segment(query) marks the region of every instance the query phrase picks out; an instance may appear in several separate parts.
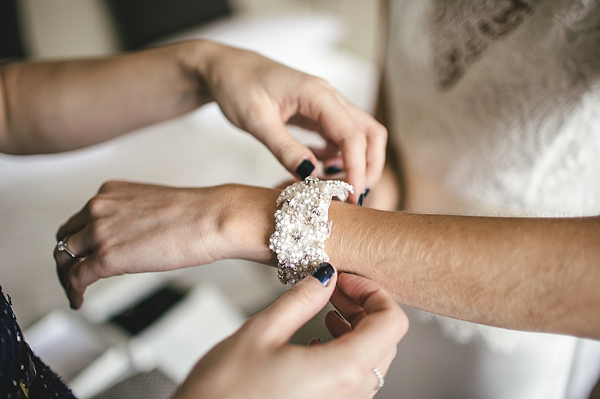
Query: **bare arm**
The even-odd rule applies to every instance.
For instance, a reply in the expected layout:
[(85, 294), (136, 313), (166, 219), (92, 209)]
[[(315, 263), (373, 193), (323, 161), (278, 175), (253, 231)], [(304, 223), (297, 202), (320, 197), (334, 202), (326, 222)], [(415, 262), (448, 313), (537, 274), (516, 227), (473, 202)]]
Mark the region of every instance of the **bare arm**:
[(372, 278), (392, 293), (399, 302), (417, 308), (461, 319), (514, 329), (553, 332), (600, 338), (600, 291), (597, 287), (600, 280), (600, 217), (572, 219), (539, 219), (468, 217), (398, 213), (387, 213), (336, 204), (332, 207), (331, 218), (334, 222), (334, 232), (326, 244), (333, 261), (342, 269)]
[(190, 52), (191, 42), (112, 57), (81, 60), (11, 63), (0, 68), (0, 78), (4, 112), (0, 116), (3, 122), (0, 129), (0, 152), (19, 154), (60, 152), (83, 147), (100, 142), (149, 124), (181, 115), (209, 101), (210, 97), (197, 75), (192, 73), (196, 50)]
[[(386, 212), (333, 202), (329, 216), (333, 223), (332, 233), (325, 246), (332, 262), (338, 269), (367, 277), (382, 285), (402, 304), (455, 318), (513, 329), (562, 333), (600, 339), (600, 217), (562, 219), (473, 217)], [(262, 248), (267, 253), (266, 242), (273, 229), (273, 221), (263, 216), (261, 220), (246, 220), (244, 224), (263, 225)], [(262, 201), (274, 201), (276, 194), (270, 193)], [(254, 260), (265, 262), (265, 258), (254, 256)], [(256, 240), (251, 247), (261, 245)]]
[[(318, 173), (319, 160), (326, 167), (333, 163), (342, 164), (348, 181), (357, 189), (350, 199), (354, 203), (358, 203), (360, 195), (379, 180), (385, 161), (386, 129), (368, 114), (346, 100), (322, 79), (299, 72), (254, 53), (202, 40), (195, 40), (138, 52), (110, 57), (82, 60), (13, 63), (0, 67), (0, 152), (23, 154), (61, 152), (95, 144), (144, 126), (184, 114), (212, 100), (216, 101), (227, 118), (238, 127), (247, 131), (263, 143), (291, 173), (303, 178)], [(316, 154), (289, 133), (285, 124), (296, 124), (320, 134), (327, 143), (327, 151)]]
[[(330, 209), (330, 218), (333, 222), (332, 234), (325, 244), (331, 261), (339, 270), (355, 273), (372, 279), (389, 291), (400, 303), (452, 317), (506, 328), (569, 334), (600, 339), (600, 289), (600, 218), (550, 219), (501, 218), (411, 214), (400, 212), (387, 212), (334, 202)], [(280, 191), (262, 188), (233, 185), (192, 189), (179, 189), (118, 182), (104, 186), (96, 197), (58, 231), (57, 239), (69, 235), (69, 249), (85, 257), (73, 260), (63, 252), (55, 252), (60, 277), (73, 306), (80, 307), (86, 286), (103, 277), (119, 274), (163, 270), (205, 264), (221, 258), (241, 258), (274, 265), (276, 260), (268, 247), (268, 240), (274, 229), (275, 201)], [(178, 256), (166, 258), (164, 253)]]

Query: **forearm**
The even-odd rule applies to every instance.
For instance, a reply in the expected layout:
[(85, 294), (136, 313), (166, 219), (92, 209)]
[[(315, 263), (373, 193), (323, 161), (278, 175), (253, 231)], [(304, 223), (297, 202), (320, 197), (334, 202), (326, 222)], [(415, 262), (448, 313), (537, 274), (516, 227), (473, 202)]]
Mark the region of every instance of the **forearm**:
[(0, 79), (2, 95), (2, 108), (0, 130), (0, 151), (18, 154), (55, 152), (75, 149), (103, 141), (146, 125), (184, 114), (207, 102), (211, 99), (203, 85), (199, 70), (205, 60), (202, 53), (207, 42), (195, 41), (112, 57), (82, 60), (14, 63), (6, 65), (0, 69)]
[[(600, 220), (596, 218), (564, 219), (542, 219), (467, 217), (439, 215), (424, 215), (380, 211), (334, 202), (330, 209), (330, 219), (334, 222), (331, 235), (325, 244), (332, 263), (340, 270), (363, 275), (382, 285), (402, 304), (448, 316), (486, 324), (515, 329), (563, 333), (600, 338), (600, 329), (596, 321), (600, 310), (600, 291), (596, 288), (600, 277)], [(264, 214), (248, 213), (246, 223), (263, 226), (262, 230), (252, 230), (253, 237), (261, 237), (252, 243), (263, 250), (253, 252), (253, 260), (273, 263), (267, 252), (268, 238), (273, 229), (273, 220), (265, 220), (265, 213), (273, 211), (277, 191), (267, 190), (256, 194)]]
[[(600, 338), (600, 327), (596, 322), (600, 309), (600, 295), (596, 286), (600, 278), (600, 224), (598, 218), (576, 219), (534, 219), (471, 217), (387, 213), (351, 208), (340, 210), (337, 206), (332, 209), (331, 218), (336, 226), (327, 244), (334, 263), (339, 261), (340, 268), (370, 277), (387, 288), (400, 303), (452, 317), (487, 324), (516, 329), (565, 333)], [(351, 248), (363, 248), (358, 255)]]
[[(470, 217), (414, 214), (381, 211), (333, 201), (328, 215), (333, 224), (330, 238), (324, 243), (331, 262), (339, 270), (362, 275), (379, 283), (402, 304), (456, 318), (514, 329), (562, 333), (600, 339), (600, 291), (597, 287), (600, 276), (600, 217), (561, 219)], [(222, 259), (246, 259), (276, 266), (276, 257), (269, 247), (269, 239), (275, 229), (276, 200), (281, 191), (266, 188), (232, 185), (203, 188), (178, 188), (122, 182), (108, 182), (101, 187), (97, 195), (58, 230), (57, 241), (68, 237), (68, 249), (75, 254), (88, 254), (83, 258), (72, 258), (58, 248), (54, 252), (59, 276), (73, 308), (81, 305), (85, 288), (100, 278), (121, 274), (169, 270), (207, 264)]]

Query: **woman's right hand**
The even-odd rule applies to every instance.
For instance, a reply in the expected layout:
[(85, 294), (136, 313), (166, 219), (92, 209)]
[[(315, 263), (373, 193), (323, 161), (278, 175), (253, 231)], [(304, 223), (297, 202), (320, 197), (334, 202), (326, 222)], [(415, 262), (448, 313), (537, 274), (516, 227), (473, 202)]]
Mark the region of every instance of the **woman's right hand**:
[[(384, 376), (396, 354), (396, 346), (408, 329), (408, 319), (390, 295), (374, 282), (356, 275), (344, 274), (337, 276), (330, 264), (322, 264), (313, 277), (309, 276), (295, 286), (270, 306), (249, 319), (237, 332), (217, 345), (196, 364), (176, 395), (174, 399), (211, 398), (259, 398), (263, 399), (298, 398), (359, 399), (372, 398), (377, 391), (379, 380), (372, 369), (377, 368)], [(322, 345), (299, 346), (289, 344), (289, 340), (296, 331), (318, 313), (327, 303), (329, 298), (346, 320), (342, 320), (331, 311), (326, 315), (326, 324), (335, 339)], [(323, 277), (331, 279), (323, 286)], [(337, 278), (337, 288), (332, 298)]]
[[(287, 67), (253, 52), (237, 49), (206, 41), (199, 41), (200, 61), (193, 65), (197, 68), (207, 91), (220, 107), (224, 115), (235, 125), (251, 134), (263, 143), (291, 173), (300, 178), (317, 174), (318, 161), (323, 161), (325, 171), (335, 168), (344, 172), (346, 181), (354, 186), (355, 192), (349, 196), (349, 203), (359, 203), (367, 188), (374, 186), (380, 178), (385, 161), (385, 152), (387, 141), (387, 130), (368, 113), (349, 102), (328, 83), (324, 80)], [(310, 149), (295, 138), (286, 128), (286, 124), (295, 124), (318, 134), (327, 142), (324, 149)]]

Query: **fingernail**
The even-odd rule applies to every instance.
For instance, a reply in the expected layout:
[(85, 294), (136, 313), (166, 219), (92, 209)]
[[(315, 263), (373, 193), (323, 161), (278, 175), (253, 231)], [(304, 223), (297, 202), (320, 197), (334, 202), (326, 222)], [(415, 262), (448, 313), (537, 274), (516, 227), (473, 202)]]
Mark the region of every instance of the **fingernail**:
[(340, 314), (338, 310), (334, 309), (334, 312), (340, 319), (345, 321), (344, 317)]
[(358, 205), (361, 206), (363, 205), (364, 197), (366, 195), (362, 194), (359, 197), (358, 201)]
[(325, 174), (336, 174), (341, 172), (343, 170), (337, 166), (333, 165), (335, 166), (329, 166), (329, 167), (325, 169)]
[(310, 274), (318, 280), (319, 280), (322, 286), (327, 286), (329, 282), (334, 275), (335, 271), (331, 264), (327, 263), (328, 262), (323, 262)]
[(364, 193), (364, 197), (366, 198), (370, 192), (370, 189), (368, 188), (367, 187)]
[(301, 162), (301, 164), (296, 168), (296, 173), (300, 178), (304, 179), (310, 175), (313, 171), (315, 167), (311, 161), (307, 159), (306, 159)]

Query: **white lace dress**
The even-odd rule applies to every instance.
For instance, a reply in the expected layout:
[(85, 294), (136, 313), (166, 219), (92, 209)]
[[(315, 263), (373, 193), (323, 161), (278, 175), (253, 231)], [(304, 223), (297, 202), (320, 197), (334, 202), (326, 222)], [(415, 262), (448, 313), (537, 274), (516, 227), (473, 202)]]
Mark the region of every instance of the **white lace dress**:
[[(407, 178), (407, 208), (414, 211), (482, 215), (549, 216), (600, 215), (600, 1), (565, 0), (390, 0), (388, 57), (386, 63), (387, 88), (391, 105), (390, 139), (402, 154)], [(399, 355), (386, 384), (396, 384), (402, 398), (460, 397), (465, 398), (585, 398), (598, 378), (600, 367), (600, 342), (563, 336), (515, 332), (430, 316), (434, 322), (422, 323), (423, 313), (411, 312), (412, 322), (410, 334), (400, 345)]]

